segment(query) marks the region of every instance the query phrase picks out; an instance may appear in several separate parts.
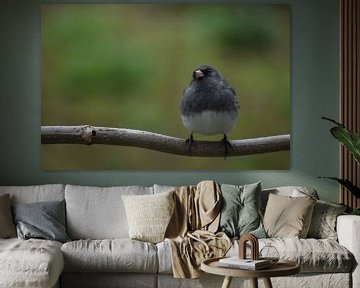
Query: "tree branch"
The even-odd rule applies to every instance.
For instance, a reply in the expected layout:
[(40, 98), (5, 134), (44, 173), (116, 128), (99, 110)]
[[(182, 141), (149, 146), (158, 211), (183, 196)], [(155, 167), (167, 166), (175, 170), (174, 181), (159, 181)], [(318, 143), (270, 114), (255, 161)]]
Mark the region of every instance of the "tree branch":
[[(41, 144), (96, 144), (128, 146), (143, 148), (172, 154), (183, 155), (189, 155), (188, 146), (184, 139), (177, 138), (146, 131), (119, 128), (97, 127), (86, 125), (80, 126), (41, 126)], [(290, 149), (290, 134), (266, 137), (240, 140), (233, 140), (229, 141), (232, 147), (228, 147), (227, 156), (236, 156), (258, 154), (272, 152), (282, 151)], [(223, 157), (225, 149), (222, 141), (194, 141), (191, 147), (191, 156), (208, 157)]]

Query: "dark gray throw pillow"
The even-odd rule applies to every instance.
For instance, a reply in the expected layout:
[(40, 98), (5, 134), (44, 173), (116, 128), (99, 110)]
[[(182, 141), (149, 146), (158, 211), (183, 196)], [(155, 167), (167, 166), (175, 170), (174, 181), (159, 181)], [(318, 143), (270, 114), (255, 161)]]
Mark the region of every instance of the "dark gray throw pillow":
[(18, 237), (24, 239), (36, 238), (59, 241), (63, 243), (72, 240), (66, 235), (65, 220), (65, 201), (49, 201), (45, 202), (37, 202), (26, 204), (15, 204), (12, 208), (14, 221), (16, 225)]
[(221, 186), (222, 195), (223, 199), (220, 220), (219, 231), (225, 232), (230, 237), (239, 237), (244, 234), (252, 234), (258, 238), (266, 238), (266, 233), (263, 226), (260, 211), (261, 187), (261, 181), (256, 183), (247, 185), (239, 186), (223, 184)]

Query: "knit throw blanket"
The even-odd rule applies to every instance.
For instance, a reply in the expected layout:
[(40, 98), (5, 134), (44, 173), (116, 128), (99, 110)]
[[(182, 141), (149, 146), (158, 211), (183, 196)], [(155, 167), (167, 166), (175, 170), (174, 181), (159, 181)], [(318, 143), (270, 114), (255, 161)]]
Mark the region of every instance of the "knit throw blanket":
[(206, 259), (216, 257), (223, 257), (227, 252), (231, 246), (231, 242), (224, 232), (220, 232), (216, 233), (219, 224), (221, 205), (221, 191), (219, 185), (212, 181), (202, 181), (196, 186), (183, 186), (175, 189), (175, 208), (173, 216), (168, 226), (165, 236), (170, 245), (172, 253), (172, 262), (173, 274), (175, 278), (199, 278), (202, 274), (200, 268), (201, 262)]

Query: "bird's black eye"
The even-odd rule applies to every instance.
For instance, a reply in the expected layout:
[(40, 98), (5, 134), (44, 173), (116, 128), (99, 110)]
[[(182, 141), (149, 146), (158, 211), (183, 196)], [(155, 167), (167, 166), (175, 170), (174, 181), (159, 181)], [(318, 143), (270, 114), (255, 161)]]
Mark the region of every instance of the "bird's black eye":
[(204, 74), (208, 75), (212, 73), (210, 72), (212, 72), (210, 68), (206, 68), (202, 70)]

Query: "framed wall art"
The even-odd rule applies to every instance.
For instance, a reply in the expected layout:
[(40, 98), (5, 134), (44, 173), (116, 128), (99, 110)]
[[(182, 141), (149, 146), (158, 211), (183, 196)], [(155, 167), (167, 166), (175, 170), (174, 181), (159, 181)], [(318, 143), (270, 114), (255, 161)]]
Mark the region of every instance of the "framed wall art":
[(43, 4), (41, 12), (41, 65), (42, 71), (41, 144), (41, 166), (43, 170), (239, 170), (290, 170), (291, 95), (290, 90), (290, 5), (280, 4), (230, 4)]

